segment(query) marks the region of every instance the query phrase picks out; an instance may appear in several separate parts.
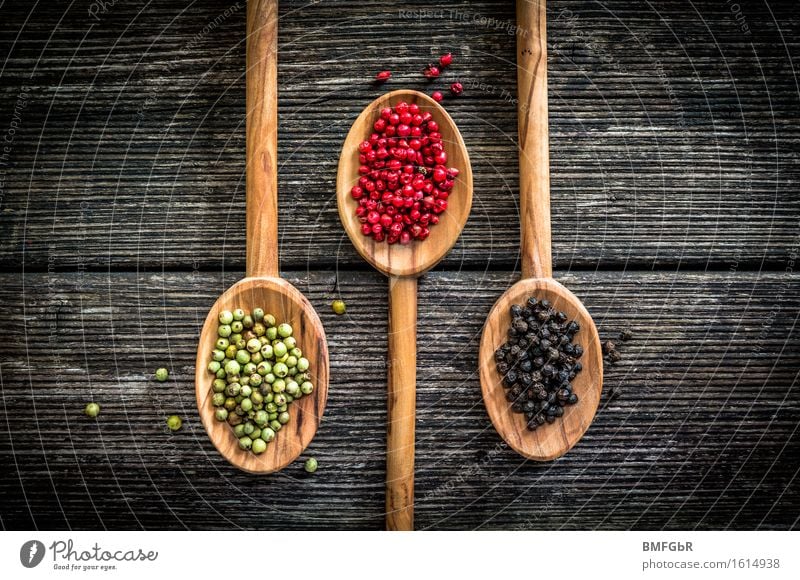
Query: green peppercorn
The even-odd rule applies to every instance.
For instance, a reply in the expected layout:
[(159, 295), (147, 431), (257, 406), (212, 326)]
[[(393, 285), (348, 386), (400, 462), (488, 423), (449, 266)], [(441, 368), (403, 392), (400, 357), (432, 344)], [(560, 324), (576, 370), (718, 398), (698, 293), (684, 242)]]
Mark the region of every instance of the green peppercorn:
[(232, 360), (225, 364), (225, 370), (228, 375), (239, 375), (241, 370), (240, 364), (236, 360)]
[(293, 402), (294, 398), (294, 397), (288, 394), (286, 396), (287, 404)]
[(256, 372), (257, 365), (251, 362), (246, 364), (245, 364), (242, 369), (242, 374), (250, 376)]
[(293, 331), (292, 326), (287, 323), (281, 323), (278, 327), (278, 335), (284, 338), (291, 336)]
[(253, 407), (252, 402), (249, 398), (245, 398), (241, 401), (240, 405), (243, 411), (247, 412), (251, 411)]
[(268, 422), (268, 413), (262, 409), (261, 411), (257, 411), (254, 418), (254, 422), (258, 425), (262, 427)]
[(238, 350), (235, 360), (241, 365), (243, 365), (250, 362), (250, 353), (246, 350)]
[(214, 392), (217, 393), (223, 393), (227, 385), (226, 381), (223, 379), (215, 379), (212, 386)]
[(216, 377), (218, 379), (222, 379), (224, 380), (226, 378), (227, 374), (224, 368), (221, 368), (218, 372), (217, 370)]
[(265, 382), (269, 384), (273, 383), (277, 380), (275, 376), (271, 371), (270, 373), (266, 374), (264, 378)]
[(270, 422), (276, 420), (277, 420), (278, 414), (279, 413), (275, 412), (273, 413), (269, 413), (268, 418)]
[(232, 328), (230, 325), (226, 324), (224, 325), (220, 325), (218, 328), (218, 335), (221, 337), (225, 338), (230, 337), (230, 336), (232, 332)]
[(292, 397), (297, 398), (301, 394), (300, 385), (294, 381), (290, 381), (286, 383), (286, 387), (285, 392)]
[(296, 348), (297, 344), (296, 340), (293, 336), (289, 336), (291, 337), (286, 338), (282, 341), (288, 350), (292, 350), (292, 349)]
[(290, 416), (288, 412), (281, 412), (278, 417), (278, 421), (282, 424), (286, 424), (290, 421)]
[(258, 322), (263, 320), (265, 315), (264, 310), (258, 307), (253, 309), (253, 316), (254, 320)]
[(288, 357), (285, 363), (289, 368), (293, 368), (297, 366), (298, 360), (296, 357), (292, 356), (288, 356)]
[(266, 327), (261, 323), (260, 322), (256, 322), (253, 327), (253, 331), (256, 337), (260, 338), (263, 337), (266, 331)]
[(257, 390), (254, 390), (250, 396), (251, 401), (252, 401), (255, 406), (258, 407), (263, 405), (264, 399), (263, 395)]
[(302, 357), (298, 359), (297, 364), (297, 368), (300, 372), (304, 372), (308, 369), (310, 364), (307, 358)]
[(268, 362), (265, 361), (258, 364), (257, 367), (256, 372), (263, 377), (272, 371), (272, 365)]
[(334, 300), (331, 305), (333, 312), (338, 315), (343, 315), (346, 311), (346, 306), (344, 301), (340, 300)]
[(256, 387), (262, 384), (263, 379), (261, 375), (257, 373), (253, 373), (249, 376), (250, 380), (250, 384), (253, 386), (257, 386)]
[(227, 421), (230, 425), (235, 426), (241, 423), (243, 418), (234, 412), (229, 412), (227, 419)]
[(282, 393), (278, 393), (274, 395), (273, 402), (279, 407), (286, 404), (286, 396)]
[(230, 311), (224, 310), (219, 313), (219, 321), (221, 325), (229, 325), (234, 319), (233, 315)]
[(270, 442), (274, 439), (276, 434), (274, 430), (268, 427), (262, 429), (261, 438), (263, 440), (266, 442)]
[(241, 321), (234, 321), (230, 326), (232, 332), (235, 333), (241, 333), (244, 329), (243, 325)]
[(91, 418), (96, 418), (100, 411), (100, 405), (94, 402), (89, 402), (85, 407), (84, 411), (85, 415)]
[(251, 449), (254, 454), (258, 455), (262, 453), (266, 450), (267, 444), (263, 439), (258, 438), (253, 440), (251, 445)]
[(222, 337), (218, 338), (215, 345), (217, 349), (224, 351), (227, 349), (230, 344), (230, 342), (227, 338), (223, 338)]
[(307, 395), (312, 393), (314, 388), (312, 383), (308, 381), (304, 381), (300, 386), (300, 389), (302, 393), (302, 394)]
[(270, 423), (270, 428), (277, 433), (277, 432), (281, 430), (283, 426), (280, 422), (276, 420), (272, 420)]
[(271, 344), (266, 344), (261, 346), (260, 351), (261, 355), (266, 359), (272, 359), (274, 356), (274, 350)]
[(286, 396), (286, 402), (278, 407), (277, 409), (278, 413), (282, 413), (287, 411), (288, 409), (289, 398), (290, 397)]
[(271, 392), (267, 392), (269, 393), (264, 394), (264, 403), (267, 404), (273, 402), (273, 398), (274, 396)]
[[(239, 341), (243, 340), (243, 338), (241, 334), (237, 333), (238, 334), (233, 334), (229, 337), (230, 339), (230, 343), (234, 345), (236, 345)], [(239, 348), (244, 348), (243, 346), (241, 347), (236, 347)]]
[(270, 414), (272, 413), (276, 413), (277, 411), (277, 406), (274, 402), (270, 402), (265, 405), (265, 407), (266, 411)]
[(233, 310), (233, 319), (236, 321), (240, 321), (244, 318), (245, 314), (244, 310), (240, 308)]
[(255, 425), (250, 422), (248, 422), (244, 424), (243, 429), (245, 435), (250, 435), (253, 431), (255, 429)]
[[(288, 350), (286, 346), (283, 342), (276, 342), (273, 346), (273, 356), (275, 359), (279, 359), (285, 356)], [(271, 356), (266, 358), (272, 358)]]
[(237, 397), (240, 393), (242, 388), (240, 383), (231, 383), (226, 386), (225, 393), (228, 397)]
[(233, 427), (233, 432), (237, 439), (242, 437), (246, 434), (245, 432), (245, 428), (246, 424), (241, 423), (240, 424)]
[(158, 368), (155, 372), (155, 379), (160, 382), (164, 382), (168, 379), (169, 373), (167, 369), (162, 367)]
[[(240, 395), (243, 397), (249, 397), (252, 393), (252, 388), (248, 385), (243, 385), (241, 388)], [(245, 378), (247, 377), (242, 377)]]
[(252, 446), (253, 442), (251, 438), (249, 436), (245, 436), (239, 439), (239, 445), (242, 450), (249, 450)]
[(224, 408), (218, 408), (215, 412), (215, 419), (222, 422), (227, 420), (228, 416), (228, 412), (229, 411)]
[(250, 352), (250, 353), (254, 353), (258, 352), (261, 348), (261, 342), (256, 338), (251, 338), (246, 344), (246, 350)]
[(221, 393), (217, 392), (212, 397), (212, 404), (216, 407), (220, 407), (225, 404), (224, 403), (226, 399), (225, 393)]
[(208, 363), (208, 367), (207, 367), (210, 372), (215, 373), (219, 371), (221, 367), (220, 362), (216, 361), (217, 360), (213, 360)]
[(281, 378), (285, 377), (288, 373), (288, 366), (284, 363), (276, 363), (273, 367), (273, 372), (276, 376)]
[(272, 384), (271, 389), (273, 393), (280, 393), (285, 391), (286, 386), (286, 382), (282, 379), (276, 379)]
[(269, 327), (275, 327), (276, 323), (276, 321), (275, 317), (271, 314), (266, 314), (264, 318), (264, 324)]
[(273, 326), (267, 328), (265, 335), (267, 339), (271, 341), (276, 339), (277, 337), (277, 328)]
[(242, 320), (242, 325), (247, 329), (252, 329), (253, 327), (255, 322), (251, 315), (245, 315), (243, 319)]
[(313, 456), (305, 461), (304, 466), (304, 470), (309, 473), (313, 473), (317, 470), (318, 466), (317, 460)]
[(226, 400), (224, 404), (225, 409), (229, 411), (233, 411), (236, 407), (237, 403), (234, 397), (230, 396), (226, 399)]
[(172, 415), (167, 418), (166, 422), (169, 429), (174, 432), (179, 430), (182, 426), (182, 419), (176, 415)]

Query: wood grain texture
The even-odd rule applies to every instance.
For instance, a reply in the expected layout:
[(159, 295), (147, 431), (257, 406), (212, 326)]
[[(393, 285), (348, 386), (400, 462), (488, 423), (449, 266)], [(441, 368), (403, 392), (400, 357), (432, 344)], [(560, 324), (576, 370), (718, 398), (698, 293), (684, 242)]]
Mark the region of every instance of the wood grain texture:
[(278, 277), (279, 268), (278, 245), (278, 161), (277, 154), (278, 120), (278, 79), (277, 75), (278, 45), (278, 0), (247, 0), (246, 78), (246, 188), (247, 276), (254, 277), (259, 276)]
[[(600, 399), (603, 382), (603, 358), (598, 333), (590, 314), (577, 297), (561, 284), (549, 278), (524, 278), (506, 291), (495, 304), (489, 314), (481, 337), (479, 361), (479, 371), (482, 393), (489, 416), (498, 433), (513, 450), (530, 459), (541, 461), (550, 461), (562, 456), (577, 443), (589, 427), (595, 415)], [(528, 431), (524, 414), (512, 412), (511, 405), (506, 399), (506, 390), (502, 384), (502, 377), (497, 371), (494, 358), (494, 351), (508, 340), (507, 332), (511, 325), (510, 307), (514, 304), (524, 305), (530, 297), (549, 300), (556, 310), (565, 312), (570, 320), (578, 321), (581, 328), (573, 340), (584, 347), (584, 355), (580, 360), (584, 368), (571, 383), (580, 400), (577, 405), (564, 407), (564, 415), (551, 425), (547, 424), (533, 432)]]
[[(390, 92), (376, 99), (368, 105), (353, 123), (343, 145), (338, 167), (336, 193), (340, 220), (353, 245), (362, 257), (374, 267), (388, 275), (399, 276), (418, 276), (435, 266), (456, 243), (470, 214), (473, 194), (473, 176), (468, 152), (457, 126), (448, 113), (431, 98), (417, 91), (398, 90)], [(460, 172), (448, 197), (448, 209), (440, 215), (440, 222), (430, 228), (430, 236), (423, 242), (413, 242), (407, 245), (376, 242), (373, 238), (364, 236), (360, 230), (361, 224), (355, 214), (357, 202), (349, 193), (359, 179), (358, 145), (373, 133), (372, 124), (378, 119), (381, 109), (387, 106), (395, 107), (401, 101), (418, 104), (422, 112), (430, 112), (437, 123), (448, 155), (448, 167), (456, 167)]]
[[(640, 5), (624, 0), (554, 0), (547, 5), (550, 42), (548, 54), (553, 254), (556, 268), (636, 268), (777, 267), (796, 240), (800, 202), (797, 191), (800, 96), (795, 78), (800, 45), (800, 17), (792, 3), (770, 2), (745, 8), (750, 34), (741, 32), (726, 2), (687, 3), (675, 0)], [(0, 132), (10, 125), (21, 87), (29, 88), (8, 163), (0, 214), (0, 264), (5, 269), (142, 269), (245, 269), (245, 73), (245, 2), (198, 0), (189, 8), (165, 0), (118, 2), (97, 20), (88, 17), (85, 3), (3, 3), (0, 36), (6, 55), (0, 77)], [(286, 268), (360, 267), (362, 260), (341, 231), (334, 197), (338, 154), (351, 121), (379, 94), (394, 88), (432, 89), (418, 73), (430, 57), (452, 49), (457, 59), (444, 80), (461, 79), (466, 89), (462, 97), (444, 102), (469, 147), (475, 178), (474, 207), (463, 234), (442, 267), (514, 269), (519, 261), (516, 38), (505, 26), (515, 23), (514, 4), (505, 0), (483, 0), (455, 6), (412, 0), (400, 6), (393, 2), (283, 1), (279, 37), (281, 257)], [(391, 64), (397, 78), (381, 89), (370, 84), (373, 73)], [(434, 11), (407, 16), (401, 9)], [(496, 19), (498, 27), (479, 21), (483, 17)]]
[[(195, 386), (198, 410), (202, 424), (220, 454), (236, 467), (251, 473), (269, 473), (280, 470), (295, 460), (311, 442), (321, 422), (327, 399), (329, 375), (329, 359), (324, 329), (313, 307), (294, 286), (279, 278), (265, 277), (247, 277), (232, 286), (216, 301), (206, 317), (200, 336), (195, 367)], [(212, 382), (214, 377), (206, 368), (218, 337), (219, 313), (223, 310), (242, 308), (249, 312), (259, 306), (267, 313), (273, 314), (279, 322), (291, 323), (299, 347), (311, 364), (309, 368), (315, 388), (313, 392), (290, 404), (291, 421), (278, 432), (274, 441), (269, 443), (265, 452), (259, 455), (241, 449), (229, 423), (215, 420), (215, 408), (212, 402)]]
[(552, 278), (549, 141), (548, 118), (546, 9), (545, 0), (517, 0), (516, 24), (519, 28), (517, 39), (518, 132), (519, 136), (520, 221), (521, 225), (520, 258), (523, 278)]
[(414, 471), (416, 404), (417, 318), (417, 279), (413, 277), (389, 277), (389, 290), (388, 365), (386, 487), (386, 530), (407, 531), (414, 529)]
[[(619, 330), (630, 329), (634, 338), (620, 346), (623, 360), (605, 369), (605, 386), (597, 416), (579, 445), (556, 462), (529, 462), (503, 444), (487, 416), (476, 374), (479, 337), (487, 314), (496, 299), (519, 278), (514, 272), (430, 272), (419, 283), (415, 528), (419, 529), (784, 529), (797, 527), (800, 499), (797, 477), (800, 346), (800, 276), (783, 272), (557, 272), (556, 276), (575, 291), (595, 317), (603, 339), (615, 339)], [(325, 418), (303, 458), (314, 455), (321, 465), (313, 476), (304, 474), (301, 460), (277, 473), (257, 477), (230, 466), (209, 440), (196, 413), (194, 378), (197, 333), (219, 293), (244, 274), (242, 270), (223, 273), (104, 273), (0, 274), (0, 315), (19, 322), (0, 350), (1, 411), (0, 446), (0, 517), (4, 528), (289, 529), (382, 529), (384, 525), (387, 317), (387, 280), (377, 272), (284, 272), (287, 280), (301, 289), (322, 317), (331, 350), (331, 381)], [(88, 400), (97, 400), (104, 408), (95, 422), (81, 413)], [(163, 422), (172, 413), (185, 419), (182, 431), (170, 433)], [(338, 296), (347, 301), (347, 315), (335, 316), (327, 305)], [(168, 366), (172, 378), (163, 385), (151, 377), (158, 366)]]

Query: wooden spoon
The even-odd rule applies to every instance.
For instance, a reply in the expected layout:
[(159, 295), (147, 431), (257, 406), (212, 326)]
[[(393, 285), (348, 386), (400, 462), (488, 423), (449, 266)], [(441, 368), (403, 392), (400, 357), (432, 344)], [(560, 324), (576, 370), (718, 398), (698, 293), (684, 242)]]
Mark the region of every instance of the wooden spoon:
[[(549, 178), (548, 125), (546, 54), (546, 13), (544, 0), (517, 0), (518, 95), (520, 174), (521, 238), (522, 279), (504, 293), (491, 310), (482, 335), (479, 360), (482, 392), (489, 415), (499, 434), (518, 453), (533, 460), (547, 461), (562, 456), (580, 439), (589, 426), (596, 412), (602, 388), (603, 369), (600, 342), (593, 320), (578, 298), (562, 285), (552, 279)], [(549, 300), (555, 309), (562, 311), (581, 325), (574, 342), (583, 345), (582, 369), (573, 382), (573, 387), (580, 400), (576, 405), (565, 407), (563, 417), (532, 432), (527, 430), (524, 414), (512, 412), (495, 365), (494, 352), (507, 338), (507, 331), (510, 326), (510, 305), (523, 303), (531, 296)]]
[[(246, 178), (246, 220), (247, 242), (246, 277), (235, 284), (217, 299), (206, 319), (199, 339), (195, 378), (197, 404), (202, 422), (216, 448), (233, 465), (251, 473), (269, 473), (279, 470), (297, 458), (310, 442), (318, 428), (327, 399), (329, 363), (324, 329), (314, 309), (305, 297), (289, 283), (279, 277), (277, 219), (277, 33), (278, 9), (276, 0), (249, 0), (247, 7), (246, 85), (247, 89), (246, 147), (247, 153)], [(314, 392), (290, 404), (291, 418), (261, 456), (241, 449), (230, 425), (215, 419), (211, 388), (214, 377), (206, 369), (217, 338), (218, 316), (221, 310), (250, 309), (261, 307), (281, 321), (292, 325), (298, 345), (310, 363)]]
[[(397, 90), (381, 96), (370, 104), (355, 121), (345, 141), (340, 158), (337, 179), (337, 197), (340, 219), (355, 248), (374, 267), (389, 276), (389, 340), (386, 517), (387, 530), (413, 530), (414, 474), (414, 443), (416, 388), (416, 359), (417, 277), (436, 265), (455, 243), (462, 230), (470, 212), (472, 197), (472, 173), (468, 154), (462, 138), (454, 122), (444, 109), (429, 97), (417, 91)], [(448, 209), (440, 215), (440, 223), (430, 229), (430, 235), (425, 241), (414, 241), (407, 246), (376, 241), (362, 234), (355, 212), (358, 203), (350, 196), (350, 189), (359, 179), (358, 145), (372, 133), (372, 126), (382, 108), (395, 105), (402, 101), (418, 104), (421, 110), (430, 112), (439, 125), (448, 156), (448, 165), (461, 170), (450, 195)]]

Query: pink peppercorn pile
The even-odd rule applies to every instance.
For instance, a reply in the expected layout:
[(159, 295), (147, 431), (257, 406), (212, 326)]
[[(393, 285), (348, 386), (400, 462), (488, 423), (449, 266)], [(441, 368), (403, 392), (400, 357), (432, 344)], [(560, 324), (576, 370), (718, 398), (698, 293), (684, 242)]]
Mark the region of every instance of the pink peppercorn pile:
[(399, 102), (394, 108), (387, 107), (381, 110), (380, 116), (373, 124), (373, 134), (359, 145), (360, 178), (350, 194), (358, 203), (356, 214), (361, 224), (361, 232), (379, 242), (408, 244), (413, 240), (424, 240), (429, 236), (431, 227), (439, 222), (439, 215), (447, 209), (449, 196), (459, 169), (446, 167), (448, 158), (437, 123), (429, 112), (424, 112), (414, 103)]

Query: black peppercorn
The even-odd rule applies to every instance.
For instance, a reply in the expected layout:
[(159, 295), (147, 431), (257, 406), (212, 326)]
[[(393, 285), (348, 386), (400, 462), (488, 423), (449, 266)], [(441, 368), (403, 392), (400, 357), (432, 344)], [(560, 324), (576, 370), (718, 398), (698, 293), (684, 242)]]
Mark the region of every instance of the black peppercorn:
[(569, 404), (573, 405), (577, 403), (578, 401), (578, 396), (574, 393), (572, 393), (567, 401)]
[(616, 347), (615, 343), (609, 340), (602, 344), (602, 350), (604, 354), (608, 354), (616, 349)]

